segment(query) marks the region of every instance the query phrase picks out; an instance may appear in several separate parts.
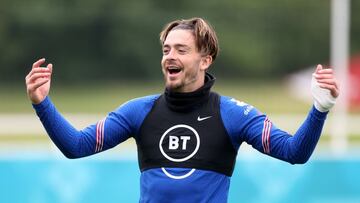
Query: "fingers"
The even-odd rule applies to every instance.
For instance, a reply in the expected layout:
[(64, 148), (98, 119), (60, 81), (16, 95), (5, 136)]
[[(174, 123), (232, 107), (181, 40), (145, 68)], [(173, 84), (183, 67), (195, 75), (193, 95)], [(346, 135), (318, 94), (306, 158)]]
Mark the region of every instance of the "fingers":
[(45, 67), (40, 67), (45, 61), (45, 59), (43, 58), (41, 59), (40, 59), (33, 64), (32, 69), (29, 73), (25, 78), (25, 83), (26, 81), (27, 88), (29, 91), (33, 91), (37, 88), (49, 81), (51, 80), (51, 77), (53, 65), (51, 63), (49, 64)]
[(334, 74), (332, 73), (323, 73), (319, 74), (314, 74), (314, 76), (317, 81), (324, 80), (335, 80)]
[(47, 68), (48, 68), (50, 72), (52, 72), (52, 68), (53, 66), (50, 62), (47, 66)]
[(319, 85), (319, 87), (330, 90), (330, 91), (332, 95), (332, 96), (336, 98), (339, 94), (339, 89), (337, 81), (334, 79), (324, 79), (320, 80), (317, 80), (317, 81)]
[(315, 73), (317, 73), (324, 68), (322, 66), (321, 64), (318, 64), (316, 68)]
[(330, 90), (331, 95), (335, 98), (337, 98), (339, 95), (339, 90), (337, 86), (338, 85), (329, 84), (325, 83), (321, 83), (318, 85), (322, 88)]
[(39, 73), (50, 73), (50, 74), (52, 73), (52, 69), (53, 65), (51, 63), (49, 64), (45, 67), (41, 67), (39, 66), (45, 62), (45, 59), (41, 59), (39, 60), (33, 64), (32, 70), (29, 73), (25, 78), (27, 80), (33, 75)]
[(336, 87), (337, 89), (338, 87), (336, 80), (332, 79), (320, 79), (322, 80), (317, 80), (317, 81), (319, 85), (319, 86), (324, 85), (332, 85)]
[(320, 65), (318, 65), (314, 73), (313, 72), (314, 77), (318, 80), (325, 79), (330, 79), (334, 78), (334, 73), (333, 69), (329, 68), (324, 68)]
[(313, 74), (320, 87), (326, 89), (330, 90), (332, 96), (336, 98), (339, 94), (339, 86), (337, 81), (334, 75), (334, 73), (333, 69), (329, 68), (323, 68), (323, 66), (319, 64), (316, 68), (315, 73)]
[(37, 68), (41, 66), (39, 65), (41, 65), (45, 62), (45, 58), (42, 58), (40, 59), (34, 63), (33, 64), (32, 68)]
[(52, 73), (49, 73), (45, 72), (47, 73), (35, 73), (31, 76), (27, 78), (26, 82), (29, 83), (31, 83), (39, 79), (40, 78), (44, 78), (49, 79), (51, 74)]
[(36, 81), (32, 83), (27, 85), (27, 90), (30, 94), (30, 92), (34, 92), (36, 89), (40, 87), (46, 83), (50, 81), (50, 79), (48, 78), (41, 78), (43, 79), (36, 80)]
[(50, 87), (51, 78), (53, 67), (51, 63), (46, 65), (46, 67), (41, 67), (45, 62), (45, 58), (42, 58), (33, 63), (31, 70), (27, 75), (25, 78), (26, 84), (27, 93), (29, 98), (32, 102), (33, 104), (37, 104), (41, 102), (48, 95)]
[(333, 69), (329, 68), (323, 68), (322, 65), (319, 64), (316, 69), (314, 73), (313, 72), (314, 77), (318, 80), (325, 79), (331, 79), (336, 77), (334, 77), (334, 73)]
[(333, 74), (333, 69), (331, 68), (325, 68), (321, 65), (319, 65), (321, 64), (317, 65), (315, 72), (315, 74)]
[(26, 83), (32, 82), (38, 79), (39, 78), (49, 78), (51, 76), (52, 72), (52, 64), (50, 64), (46, 67), (48, 68), (35, 68), (25, 77)]

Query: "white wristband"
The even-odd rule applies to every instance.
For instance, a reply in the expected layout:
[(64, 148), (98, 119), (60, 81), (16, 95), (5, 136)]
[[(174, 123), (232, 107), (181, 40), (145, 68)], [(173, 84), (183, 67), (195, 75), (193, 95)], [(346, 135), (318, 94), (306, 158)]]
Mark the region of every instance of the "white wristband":
[(314, 74), (312, 77), (311, 86), (311, 90), (314, 101), (314, 105), (317, 110), (321, 112), (326, 112), (330, 110), (335, 104), (336, 102), (336, 98), (331, 95), (330, 90), (323, 88), (321, 88), (316, 80)]

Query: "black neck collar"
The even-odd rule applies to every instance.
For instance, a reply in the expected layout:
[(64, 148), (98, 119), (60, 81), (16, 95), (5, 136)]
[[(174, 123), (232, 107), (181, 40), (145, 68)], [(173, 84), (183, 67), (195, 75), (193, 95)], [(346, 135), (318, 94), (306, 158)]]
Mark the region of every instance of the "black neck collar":
[(167, 105), (169, 108), (175, 111), (187, 111), (197, 107), (202, 104), (208, 100), (210, 94), (210, 90), (213, 85), (215, 81), (215, 77), (212, 75), (206, 72), (204, 85), (198, 89), (192, 92), (184, 93), (178, 92), (174, 92), (166, 88), (164, 94)]

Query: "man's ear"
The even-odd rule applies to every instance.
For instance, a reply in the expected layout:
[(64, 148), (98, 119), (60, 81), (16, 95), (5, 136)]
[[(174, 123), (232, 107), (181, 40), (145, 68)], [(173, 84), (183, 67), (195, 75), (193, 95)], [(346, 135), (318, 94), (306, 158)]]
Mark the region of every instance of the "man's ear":
[(201, 60), (200, 65), (201, 70), (207, 70), (212, 63), (212, 56), (208, 55), (204, 56), (203, 56)]

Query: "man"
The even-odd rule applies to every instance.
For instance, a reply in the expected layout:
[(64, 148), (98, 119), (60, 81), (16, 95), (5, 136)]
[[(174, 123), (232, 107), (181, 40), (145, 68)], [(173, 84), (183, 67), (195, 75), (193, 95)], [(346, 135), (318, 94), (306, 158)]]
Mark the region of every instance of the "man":
[(293, 164), (306, 162), (312, 153), (320, 136), (327, 113), (334, 104), (339, 93), (337, 84), (331, 69), (324, 69), (319, 64), (313, 75), (312, 91), (314, 98), (314, 104), (304, 122), (293, 136), (277, 128), (266, 115), (262, 114), (250, 105), (210, 91), (215, 79), (207, 70), (216, 58), (218, 51), (218, 42), (215, 32), (207, 22), (200, 18), (180, 20), (169, 23), (160, 34), (163, 55), (161, 63), (166, 88), (164, 93), (131, 100), (112, 112), (104, 119), (80, 131), (71, 126), (58, 112), (48, 96), (52, 71), (52, 64), (42, 67), (46, 59), (40, 59), (34, 63), (31, 71), (26, 78), (27, 93), (35, 109), (49, 136), (67, 158), (77, 158), (91, 155), (111, 148), (131, 137), (136, 140), (141, 174), (141, 190), (140, 202), (226, 202), (232, 173), (234, 168), (237, 152), (242, 142), (247, 142), (260, 152)]

